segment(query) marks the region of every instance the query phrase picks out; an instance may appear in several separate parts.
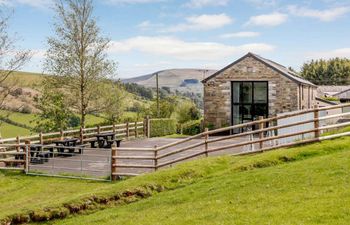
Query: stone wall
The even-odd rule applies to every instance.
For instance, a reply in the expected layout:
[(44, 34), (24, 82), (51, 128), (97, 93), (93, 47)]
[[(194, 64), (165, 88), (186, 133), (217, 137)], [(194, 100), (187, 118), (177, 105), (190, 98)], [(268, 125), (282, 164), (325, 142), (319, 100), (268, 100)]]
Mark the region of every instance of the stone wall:
[[(305, 96), (308, 92), (304, 90), (304, 95), (302, 103), (299, 102), (300, 93), (299, 84), (293, 81), (261, 62), (252, 57), (247, 57), (245, 58), (204, 83), (204, 119), (206, 126), (213, 126), (217, 128), (231, 125), (231, 81), (268, 81), (269, 93), (268, 92), (269, 103), (269, 117), (280, 113), (297, 110), (301, 107), (309, 107), (307, 102), (308, 96)], [(315, 92), (316, 89), (310, 88)], [(312, 106), (316, 103), (310, 103)], [(315, 93), (312, 97), (315, 98)]]

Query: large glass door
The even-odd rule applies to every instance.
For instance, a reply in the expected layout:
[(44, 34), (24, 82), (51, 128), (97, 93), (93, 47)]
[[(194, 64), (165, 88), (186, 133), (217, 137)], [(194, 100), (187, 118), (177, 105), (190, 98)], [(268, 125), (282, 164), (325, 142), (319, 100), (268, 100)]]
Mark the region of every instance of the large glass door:
[(268, 81), (235, 81), (231, 83), (232, 93), (232, 125), (249, 122), (255, 120), (260, 116), (268, 117)]

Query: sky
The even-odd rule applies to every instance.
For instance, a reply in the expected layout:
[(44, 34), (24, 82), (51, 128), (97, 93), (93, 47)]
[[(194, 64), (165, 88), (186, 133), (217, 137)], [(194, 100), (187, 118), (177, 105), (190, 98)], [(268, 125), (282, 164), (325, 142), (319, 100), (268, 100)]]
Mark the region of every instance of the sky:
[[(117, 76), (122, 79), (152, 73), (163, 69), (182, 68), (220, 69), (249, 52), (255, 53), (284, 65), (299, 70), (303, 63), (313, 59), (339, 57), (350, 57), (350, 0), (215, 0), (94, 0), (94, 14), (103, 36), (110, 38), (111, 44), (108, 50), (109, 58), (118, 63)], [(22, 70), (32, 72), (43, 72), (43, 62), (47, 46), (47, 38), (53, 35), (53, 25), (55, 14), (50, 0), (0, 0), (0, 7), (4, 10), (13, 10), (9, 30), (18, 39), (17, 43), (18, 49), (31, 49), (34, 55)]]

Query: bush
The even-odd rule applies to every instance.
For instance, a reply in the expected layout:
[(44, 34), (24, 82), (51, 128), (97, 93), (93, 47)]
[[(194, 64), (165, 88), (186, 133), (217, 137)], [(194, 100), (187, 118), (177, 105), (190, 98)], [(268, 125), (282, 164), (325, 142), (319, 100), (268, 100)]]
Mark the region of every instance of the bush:
[(201, 131), (201, 121), (199, 120), (192, 120), (194, 121), (189, 121), (183, 124), (182, 125), (182, 134), (189, 135), (195, 135), (200, 133)]
[(194, 103), (189, 101), (184, 101), (178, 106), (176, 112), (177, 112), (177, 116), (178, 122), (182, 124), (192, 120), (198, 120), (201, 116), (201, 115), (198, 109)]
[(151, 119), (150, 122), (150, 133), (151, 137), (157, 137), (169, 135), (177, 133), (176, 132), (176, 120), (172, 119)]
[(19, 109), (19, 112), (22, 113), (27, 114), (31, 114), (32, 113), (32, 109), (27, 105), (24, 105), (23, 107)]

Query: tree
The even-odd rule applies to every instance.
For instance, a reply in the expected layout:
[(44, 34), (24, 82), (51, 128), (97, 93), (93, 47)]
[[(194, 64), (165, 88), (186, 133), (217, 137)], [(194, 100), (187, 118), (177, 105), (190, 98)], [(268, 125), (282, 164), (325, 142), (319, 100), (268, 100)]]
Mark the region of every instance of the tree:
[(176, 112), (177, 112), (177, 119), (180, 124), (193, 120), (197, 120), (199, 119), (201, 115), (198, 109), (194, 103), (190, 101), (185, 101), (178, 105)]
[(100, 107), (99, 107), (101, 111), (100, 112), (107, 116), (106, 117), (106, 118), (109, 123), (115, 123), (120, 122), (124, 112), (126, 108), (125, 106), (125, 102), (127, 97), (127, 94), (120, 82), (115, 83), (110, 81), (104, 81), (106, 82), (99, 84), (103, 87), (100, 88), (101, 92), (101, 100), (99, 101)]
[(81, 119), (81, 124), (84, 128), (87, 114), (98, 110), (95, 103), (99, 98), (98, 83), (103, 81), (107, 78), (113, 78), (116, 66), (115, 63), (107, 59), (106, 51), (109, 46), (110, 40), (100, 36), (100, 31), (92, 14), (93, 8), (91, 0), (57, 0), (55, 3), (55, 8), (57, 15), (57, 19), (54, 24), (55, 30), (55, 36), (48, 38), (48, 42), (49, 48), (46, 54), (45, 69), (48, 73), (54, 75), (53, 83), (58, 87), (65, 89), (63, 93), (68, 100), (71, 107), (79, 112)]
[(301, 75), (312, 82), (318, 85), (345, 85), (350, 84), (350, 59), (345, 59), (336, 58), (328, 60), (313, 60), (310, 62), (304, 64), (302, 68)]
[(68, 127), (80, 125), (72, 123), (76, 120), (73, 112), (69, 108), (64, 94), (56, 89), (53, 88), (46, 84), (43, 89), (42, 96), (34, 98), (37, 108), (41, 111), (37, 115), (35, 120), (36, 124), (35, 130), (41, 132), (48, 132), (67, 129)]
[[(159, 102), (159, 118), (170, 118), (175, 110), (175, 106), (177, 103), (176, 99), (174, 98), (169, 98), (171, 97), (165, 99), (161, 99)], [(158, 118), (157, 106), (157, 102), (153, 102), (149, 110), (150, 113), (153, 118)]]
[(6, 15), (0, 8), (0, 108), (2, 108), (5, 100), (8, 95), (11, 91), (15, 84), (14, 80), (11, 81), (9, 78), (13, 75), (14, 72), (22, 68), (25, 64), (31, 57), (31, 51), (18, 51), (16, 45), (15, 46), (16, 39), (10, 36), (8, 29), (8, 24), (10, 16)]

